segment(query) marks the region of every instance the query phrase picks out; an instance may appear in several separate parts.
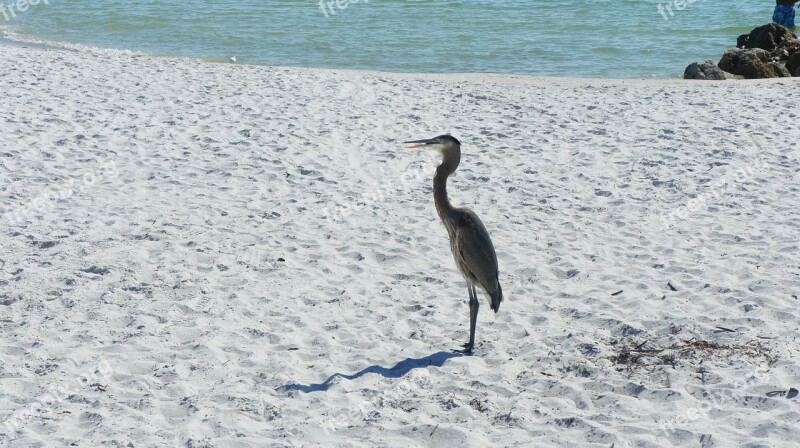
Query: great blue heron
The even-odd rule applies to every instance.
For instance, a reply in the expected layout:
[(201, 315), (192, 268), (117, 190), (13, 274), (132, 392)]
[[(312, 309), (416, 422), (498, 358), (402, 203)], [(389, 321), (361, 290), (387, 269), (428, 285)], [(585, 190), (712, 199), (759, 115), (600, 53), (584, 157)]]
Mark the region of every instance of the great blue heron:
[(476, 214), (468, 208), (456, 208), (451, 205), (447, 196), (446, 185), (448, 177), (458, 169), (461, 156), (460, 141), (449, 135), (442, 135), (434, 138), (406, 142), (408, 148), (431, 149), (442, 155), (442, 163), (437, 167), (433, 182), (434, 201), (439, 216), (448, 232), (451, 248), (456, 265), (466, 280), (469, 297), (470, 319), (470, 333), (469, 342), (464, 345), (464, 353), (471, 354), (474, 346), (476, 324), (479, 307), (476, 286), (484, 290), (490, 298), (490, 307), (496, 314), (503, 299), (502, 291), (498, 277), (498, 266), (496, 254), (488, 232)]

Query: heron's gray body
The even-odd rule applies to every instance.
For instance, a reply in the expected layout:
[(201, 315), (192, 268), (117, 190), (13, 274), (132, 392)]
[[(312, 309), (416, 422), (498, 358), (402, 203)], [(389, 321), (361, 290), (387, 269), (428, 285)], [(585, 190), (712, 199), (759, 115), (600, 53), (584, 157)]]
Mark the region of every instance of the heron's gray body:
[(489, 234), (479, 217), (469, 208), (455, 208), (450, 205), (446, 193), (446, 176), (439, 173), (443, 164), (437, 170), (437, 174), (434, 178), (434, 199), (437, 211), (448, 233), (451, 251), (456, 265), (468, 284), (468, 288), (480, 287), (490, 298), (490, 308), (497, 313), (502, 297), (502, 291), (499, 281), (499, 272), (496, 253)]
[(433, 183), (434, 201), (437, 212), (448, 233), (452, 253), (457, 267), (467, 282), (470, 312), (470, 340), (465, 346), (465, 352), (470, 353), (474, 347), (475, 331), (479, 306), (476, 287), (485, 291), (490, 299), (490, 306), (493, 311), (497, 312), (503, 299), (502, 289), (499, 282), (499, 273), (496, 253), (488, 232), (478, 216), (469, 208), (454, 208), (448, 200), (446, 186), (448, 177), (457, 170), (460, 160), (460, 141), (448, 135), (444, 135), (431, 139), (406, 143), (418, 143), (417, 147), (428, 146), (438, 150), (442, 156), (442, 163), (437, 168)]

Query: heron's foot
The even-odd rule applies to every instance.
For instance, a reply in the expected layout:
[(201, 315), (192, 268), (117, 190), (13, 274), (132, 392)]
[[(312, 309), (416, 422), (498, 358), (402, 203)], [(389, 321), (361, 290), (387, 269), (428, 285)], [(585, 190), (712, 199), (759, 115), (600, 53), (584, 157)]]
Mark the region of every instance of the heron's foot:
[(472, 355), (473, 353), (473, 345), (469, 343), (466, 343), (462, 345), (463, 348), (459, 350), (459, 349), (454, 350), (455, 352), (460, 353), (467, 355)]

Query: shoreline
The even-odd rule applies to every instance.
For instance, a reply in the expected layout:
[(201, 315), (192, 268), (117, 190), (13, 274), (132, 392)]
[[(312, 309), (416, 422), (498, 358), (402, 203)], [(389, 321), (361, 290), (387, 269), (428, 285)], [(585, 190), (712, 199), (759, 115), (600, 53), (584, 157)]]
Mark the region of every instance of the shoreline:
[(483, 72), (469, 73), (458, 73), (390, 72), (369, 70), (305, 67), (236, 63), (187, 56), (161, 55), (139, 51), (88, 46), (81, 44), (61, 43), (36, 39), (21, 39), (16, 36), (10, 37), (5, 34), (0, 37), (0, 46), (71, 52), (85, 52), (89, 54), (124, 55), (139, 57), (217, 65), (262, 68), (266, 70), (277, 70), (316, 71), (322, 73), (379, 76), (387, 76), (399, 79), (409, 79), (451, 81), (475, 81), (492, 82), (511, 85), (521, 85), (545, 81), (555, 83), (563, 83), (571, 85), (589, 84), (604, 85), (626, 84), (630, 83), (652, 85), (687, 84), (729, 82), (743, 82), (747, 84), (768, 83), (781, 83), (787, 80), (800, 80), (800, 78), (773, 78), (746, 80), (742, 79), (719, 81), (706, 81), (688, 80), (681, 78), (606, 78), (543, 76)]
[(438, 79), (450, 77), (463, 80), (473, 80), (482, 78), (491, 79), (530, 79), (563, 80), (575, 82), (616, 82), (655, 82), (685, 81), (681, 76), (658, 78), (641, 77), (637, 78), (606, 78), (584, 77), (554, 76), (485, 72), (450, 72), (446, 73), (412, 72), (393, 72), (389, 71), (315, 67), (287, 66), (259, 64), (238, 63), (233, 64), (225, 61), (223, 57), (197, 57), (178, 55), (159, 54), (138, 50), (107, 48), (75, 43), (52, 41), (21, 34), (10, 30), (0, 28), (0, 45), (71, 51), (84, 51), (96, 53), (125, 54), (158, 58), (193, 61), (198, 61), (211, 64), (233, 65), (272, 68), (277, 69), (316, 70), (324, 72), (360, 73), (375, 75), (421, 76)]
[(28, 47), (44, 49), (62, 49), (55, 45), (50, 44), (30, 42), (22, 40), (19, 40), (8, 37), (4, 30), (0, 29), (0, 46), (17, 47), (21, 47), (25, 48)]

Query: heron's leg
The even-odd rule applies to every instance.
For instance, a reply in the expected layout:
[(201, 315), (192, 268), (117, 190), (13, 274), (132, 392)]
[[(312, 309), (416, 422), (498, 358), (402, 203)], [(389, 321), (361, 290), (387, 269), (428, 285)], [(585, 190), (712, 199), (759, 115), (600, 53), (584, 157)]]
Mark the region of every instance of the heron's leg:
[(469, 343), (470, 351), (474, 346), (475, 335), (477, 319), (479, 308), (479, 304), (478, 295), (474, 285), (469, 286), (471, 290), (470, 299), (470, 338)]
[(476, 290), (473, 285), (468, 285), (470, 317), (470, 337), (469, 342), (463, 345), (464, 349), (461, 351), (466, 354), (471, 354), (474, 347), (475, 334), (479, 303)]

